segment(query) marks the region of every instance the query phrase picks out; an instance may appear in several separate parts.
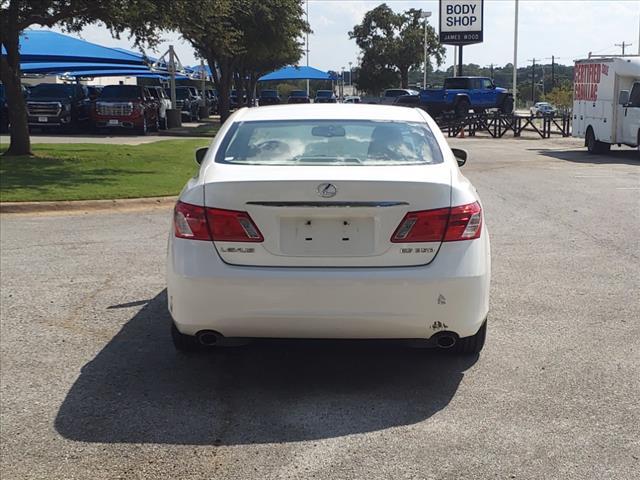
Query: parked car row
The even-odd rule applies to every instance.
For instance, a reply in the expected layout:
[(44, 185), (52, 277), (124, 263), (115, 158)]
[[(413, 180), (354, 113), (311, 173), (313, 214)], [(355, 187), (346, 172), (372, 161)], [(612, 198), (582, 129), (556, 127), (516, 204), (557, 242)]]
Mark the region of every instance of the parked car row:
[[(99, 130), (110, 129), (121, 129), (135, 131), (142, 134), (167, 128), (167, 112), (171, 107), (170, 91), (158, 85), (124, 85), (90, 86), (74, 83), (43, 83), (23, 89), (26, 101), (28, 121), (29, 126), (50, 130), (83, 130), (94, 128)], [(218, 99), (215, 90), (207, 89), (203, 92), (194, 87), (186, 86), (177, 86), (176, 91), (177, 103), (182, 112), (183, 120), (188, 121), (198, 120), (205, 115), (217, 114), (218, 109)], [(0, 84), (0, 130), (5, 131), (9, 129), (8, 111), (4, 84)]]
[[(291, 91), (286, 101), (281, 98), (276, 90), (262, 90), (258, 98), (258, 106), (274, 105), (283, 103), (292, 104), (307, 104), (312, 103), (312, 101), (306, 91), (302, 90), (295, 90)], [(313, 99), (313, 103), (336, 103), (338, 102), (336, 95), (330, 90), (318, 90), (314, 99)], [(359, 103), (359, 97), (353, 96), (345, 98), (345, 103)]]

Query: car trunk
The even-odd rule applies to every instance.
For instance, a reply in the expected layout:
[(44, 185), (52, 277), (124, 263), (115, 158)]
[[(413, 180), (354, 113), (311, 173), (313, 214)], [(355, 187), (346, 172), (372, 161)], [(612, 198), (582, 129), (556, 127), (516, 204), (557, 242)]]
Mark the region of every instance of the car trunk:
[(214, 164), (215, 174), (207, 171), (208, 177), (216, 180), (204, 184), (204, 200), (207, 207), (248, 212), (265, 241), (255, 243), (215, 241), (215, 246), (223, 261), (234, 265), (288, 267), (366, 267), (423, 265), (431, 262), (436, 255), (441, 242), (413, 243), (395, 243), (390, 240), (407, 212), (450, 207), (451, 187), (450, 169), (446, 164), (411, 166), (347, 166), (329, 167), (307, 166), (263, 166)]

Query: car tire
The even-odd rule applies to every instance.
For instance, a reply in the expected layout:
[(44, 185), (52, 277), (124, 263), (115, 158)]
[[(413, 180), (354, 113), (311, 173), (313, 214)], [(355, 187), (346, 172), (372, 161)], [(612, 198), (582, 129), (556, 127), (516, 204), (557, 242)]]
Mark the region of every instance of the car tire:
[(466, 117), (468, 114), (470, 108), (470, 104), (468, 100), (466, 99), (461, 99), (456, 103), (455, 107), (455, 111), (456, 117), (461, 118)]
[(201, 350), (201, 347), (197, 340), (195, 336), (186, 335), (181, 333), (172, 322), (171, 331), (172, 343), (177, 351), (184, 353), (193, 353)]
[(465, 355), (475, 355), (481, 352), (485, 344), (487, 327), (487, 321), (486, 319), (475, 335), (468, 337), (460, 338), (453, 346), (451, 350), (455, 353)]
[(512, 97), (505, 97), (501, 103), (499, 109), (501, 113), (505, 114), (509, 114), (513, 113), (514, 106)]
[(585, 140), (587, 148), (589, 153), (594, 154), (598, 154), (605, 153), (609, 151), (611, 146), (609, 143), (603, 142), (596, 140), (594, 132), (590, 125), (587, 130)]
[(148, 128), (146, 116), (143, 116), (143, 123), (139, 130), (139, 134), (144, 136), (147, 135), (148, 131)]

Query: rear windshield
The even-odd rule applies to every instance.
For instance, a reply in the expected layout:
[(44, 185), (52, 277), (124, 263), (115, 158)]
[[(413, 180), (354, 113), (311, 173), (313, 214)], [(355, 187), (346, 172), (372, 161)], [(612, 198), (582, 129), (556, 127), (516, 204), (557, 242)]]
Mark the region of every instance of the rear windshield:
[(113, 86), (108, 86), (104, 87), (100, 95), (100, 99), (107, 99), (111, 98), (124, 99), (136, 99), (140, 97), (140, 91), (139, 87), (132, 85), (115, 85)]
[(290, 92), (290, 96), (295, 97), (305, 97), (307, 96), (306, 91), (300, 90), (295, 90)]
[(240, 122), (233, 125), (223, 142), (215, 160), (221, 163), (260, 165), (403, 165), (434, 164), (443, 162), (442, 155), (434, 136), (425, 123), (394, 122), (362, 120), (298, 120), (294, 121), (274, 121)]
[(333, 93), (334, 92), (330, 91), (319, 90), (316, 94), (317, 97), (332, 97)]
[(444, 85), (446, 89), (467, 89), (469, 85), (469, 79), (465, 78), (447, 78)]
[(70, 97), (74, 95), (75, 87), (74, 85), (64, 84), (39, 84), (30, 90), (29, 97), (32, 98), (58, 97), (63, 96), (68, 96)]
[(264, 90), (261, 92), (261, 96), (264, 97), (276, 97), (278, 96), (277, 91), (273, 90)]

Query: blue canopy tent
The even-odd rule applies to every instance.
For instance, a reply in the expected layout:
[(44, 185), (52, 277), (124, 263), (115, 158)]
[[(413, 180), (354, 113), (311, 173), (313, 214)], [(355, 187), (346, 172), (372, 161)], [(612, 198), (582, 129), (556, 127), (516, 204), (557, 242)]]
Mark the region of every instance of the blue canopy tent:
[(325, 80), (329, 81), (333, 79), (328, 73), (312, 67), (302, 66), (288, 66), (281, 69), (263, 76), (258, 79), (258, 81), (274, 81), (297, 80)]
[[(47, 30), (25, 30), (20, 37), (20, 47), (21, 63), (36, 62), (47, 62), (51, 63), (64, 62), (74, 62), (103, 63), (145, 66), (145, 58), (141, 55), (137, 55), (132, 52), (127, 52), (94, 44), (80, 39)], [(4, 47), (1, 55), (7, 54)]]
[[(170, 77), (167, 73), (148, 70), (133, 70), (121, 69), (119, 70), (95, 70), (79, 71), (59, 72), (60, 75), (70, 77), (105, 77), (116, 76), (137, 77), (152, 78), (167, 79)], [(176, 80), (186, 80), (190, 77), (180, 74), (176, 74)]]
[[(168, 73), (164, 64), (158, 66), (154, 69), (150, 68), (149, 63), (157, 61), (157, 59), (124, 49), (106, 47), (48, 30), (25, 30), (20, 36), (21, 70), (22, 74), (53, 74), (75, 77), (129, 76), (153, 78), (166, 78)], [(189, 79), (185, 74), (178, 73), (176, 79)], [(193, 71), (188, 69), (184, 73), (188, 74)], [(2, 54), (6, 53), (3, 47)]]
[(129, 65), (105, 63), (100, 63), (64, 62), (28, 62), (26, 63), (21, 63), (21, 72), (25, 74), (49, 74), (61, 72), (100, 70), (131, 70), (143, 72), (150, 69), (143, 65)]

